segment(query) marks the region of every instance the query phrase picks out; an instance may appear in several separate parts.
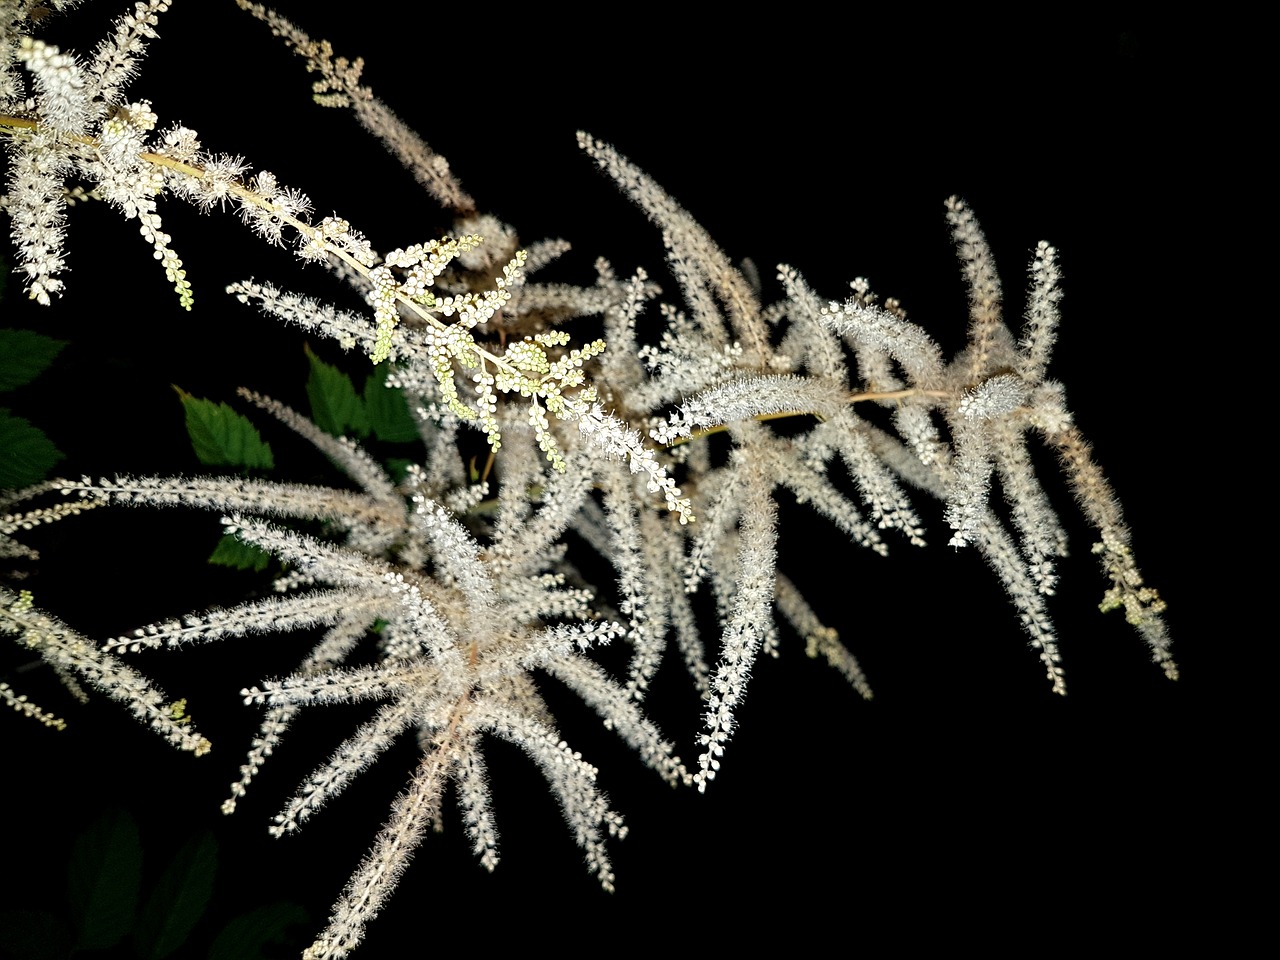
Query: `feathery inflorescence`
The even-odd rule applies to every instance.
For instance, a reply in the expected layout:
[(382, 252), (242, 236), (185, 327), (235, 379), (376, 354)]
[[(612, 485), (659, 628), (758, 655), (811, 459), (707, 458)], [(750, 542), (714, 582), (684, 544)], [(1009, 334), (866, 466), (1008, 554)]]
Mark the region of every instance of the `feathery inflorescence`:
[[(12, 233), (27, 294), (47, 305), (64, 289), (67, 196), (88, 189), (138, 225), (187, 309), (193, 292), (157, 213), (158, 198), (171, 195), (207, 210), (231, 207), (259, 235), (327, 268), (366, 301), (364, 314), (245, 278), (227, 290), (242, 304), (390, 366), (384, 382), (404, 399), (423, 447), (412, 465), (394, 476), (358, 444), (269, 398), (244, 390), (243, 399), (306, 439), (347, 475), (347, 488), (238, 477), (137, 477), (62, 480), (4, 498), (0, 542), (10, 556), (25, 552), (10, 535), (91, 507), (184, 508), (219, 512), (226, 534), (279, 563), (278, 595), (156, 622), (98, 647), (34, 605), (34, 597), (0, 588), (0, 627), (54, 665), (106, 690), (179, 747), (202, 755), (209, 744), (119, 653), (307, 630), (314, 641), (292, 672), (240, 691), (245, 704), (263, 712), (261, 729), (222, 809), (230, 814), (309, 707), (369, 700), (373, 712), (281, 808), (270, 830), (290, 834), (402, 737), (415, 736), (421, 755), (364, 862), (357, 868), (307, 958), (341, 958), (359, 943), (453, 788), (475, 853), (490, 870), (499, 858), (484, 746), (489, 737), (517, 744), (544, 775), (594, 876), (609, 890), (615, 881), (607, 844), (626, 830), (597, 783), (597, 769), (563, 738), (537, 683), (549, 675), (586, 703), (666, 782), (706, 787), (720, 771), (755, 664), (781, 642), (775, 611), (866, 698), (872, 691), (858, 660), (815, 612), (811, 586), (780, 571), (779, 494), (786, 491), (858, 545), (884, 556), (896, 540), (923, 547), (925, 526), (912, 498), (920, 493), (941, 502), (951, 547), (978, 550), (1006, 592), (1055, 692), (1067, 691), (1050, 607), (1067, 538), (1030, 455), (1034, 440), (1055, 453), (1097, 542), (1093, 547), (1110, 582), (1102, 607), (1124, 609), (1168, 677), (1177, 678), (1159, 595), (1142, 581), (1116, 498), (1048, 373), (1062, 298), (1054, 247), (1036, 247), (1022, 330), (1008, 327), (994, 258), (972, 211), (956, 197), (946, 207), (970, 302), (967, 343), (951, 358), (892, 300), (880, 300), (860, 278), (842, 299), (818, 295), (792, 265), (777, 266), (778, 300), (768, 304), (750, 272), (736, 266), (683, 206), (609, 144), (580, 132), (579, 146), (659, 228), (680, 301), (658, 303), (659, 335), (645, 341), (636, 323), (663, 294), (642, 269), (621, 280), (603, 260), (591, 285), (537, 282), (538, 273), (568, 250), (560, 240), (522, 246), (514, 229), (478, 209), (445, 162), (361, 82), (362, 67), (267, 9), (239, 0), (308, 63), (321, 104), (351, 110), (456, 220), (454, 234), (379, 253), (366, 235), (337, 215), (315, 219), (308, 197), (240, 158), (206, 150), (189, 127), (161, 128), (148, 100), (126, 101), (124, 91), (167, 0), (138, 3), (86, 62), (31, 36), (30, 4), (0, 1), (0, 96)], [(689, 770), (640, 707), (672, 644), (703, 701), (699, 760)], [(709, 658), (694, 602), (709, 592), (719, 638)], [(593, 656), (599, 646), (627, 643), (627, 667), (616, 677)], [(492, 466), (464, 470), (468, 429), (482, 435)], [(597, 324), (604, 333), (573, 346), (572, 322)], [(0, 694), (24, 712), (45, 716), (1, 684)]]

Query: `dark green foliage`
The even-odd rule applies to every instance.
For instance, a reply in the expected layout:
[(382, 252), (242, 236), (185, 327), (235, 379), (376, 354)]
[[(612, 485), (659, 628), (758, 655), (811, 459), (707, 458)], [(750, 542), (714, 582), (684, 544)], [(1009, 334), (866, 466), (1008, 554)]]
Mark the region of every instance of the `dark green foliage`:
[(0, 488), (20, 488), (30, 486), (45, 478), (55, 464), (64, 456), (42, 431), (25, 418), (15, 416), (6, 408), (0, 408)]
[(115, 808), (104, 813), (78, 837), (73, 850), (69, 873), (68, 894), (77, 932), (77, 948), (86, 950), (110, 948), (119, 943), (132, 928), (138, 900), (142, 869), (142, 850), (137, 823), (127, 811)]
[(28, 383), (50, 366), (53, 361), (66, 345), (66, 341), (55, 339), (29, 330), (13, 329), (2, 329), (0, 333), (0, 390), (9, 391)]
[(373, 437), (388, 442), (415, 442), (420, 438), (416, 424), (400, 391), (387, 389), (385, 385), (389, 364), (379, 364), (366, 380), (362, 394), (357, 392), (349, 375), (320, 359), (308, 348), (306, 352), (311, 367), (306, 387), (311, 406), (312, 420), (322, 429), (335, 436)]
[[(144, 846), (136, 818), (125, 808), (111, 808), (100, 815), (77, 835), (68, 867), (67, 903), (44, 909), (22, 908), (0, 911), (0, 958), (16, 960), (68, 960), (71, 956), (150, 960), (204, 956), (211, 960), (262, 960), (282, 954), (266, 948), (287, 943), (289, 928), (310, 922), (305, 910), (296, 903), (282, 901), (259, 907), (224, 921), (216, 915), (215, 880), (219, 856), (217, 839), (207, 828), (190, 837), (151, 885), (143, 886)], [(213, 945), (203, 954), (196, 945), (211, 941)]]
[(256, 547), (245, 543), (233, 536), (223, 535), (208, 561), (209, 563), (234, 569), (255, 572), (260, 572), (268, 567), (271, 561), (270, 555)]
[[(416, 425), (401, 392), (385, 388), (388, 364), (379, 365), (366, 380), (362, 394), (357, 392), (349, 375), (319, 358), (307, 347), (310, 372), (306, 385), (313, 423), (334, 436), (376, 437), (389, 442), (411, 442), (419, 439)], [(198, 459), (205, 465), (236, 468), (246, 471), (273, 469), (275, 463), (271, 449), (250, 421), (226, 404), (195, 397), (175, 386), (185, 410), (187, 431)], [(208, 562), (238, 570), (259, 572), (267, 568), (271, 557), (231, 536), (222, 537)], [(401, 478), (411, 460), (397, 460), (388, 465), (394, 477)]]
[(398, 483), (403, 481), (407, 473), (410, 466), (417, 461), (406, 458), (399, 458), (389, 457), (382, 463), (390, 477)]
[(66, 960), (71, 954), (74, 947), (74, 938), (71, 931), (59, 917), (48, 911), (28, 909), (17, 909), (0, 912), (0, 930), (4, 930), (0, 942), (0, 957), (4, 960)]
[[(203, 464), (237, 468), (244, 470), (270, 470), (274, 465), (274, 458), (270, 447), (249, 420), (226, 404), (195, 397), (175, 386), (185, 410), (187, 431), (197, 456)], [(230, 536), (223, 536), (209, 559), (209, 563), (241, 570), (262, 571), (271, 559), (267, 554)]]
[(225, 466), (247, 470), (271, 470), (274, 466), (274, 459), (270, 448), (247, 418), (233, 410), (229, 405), (195, 397), (175, 386), (184, 406), (187, 430), (196, 454), (202, 463), (211, 466)]
[(134, 939), (136, 953), (147, 960), (159, 960), (170, 955), (184, 943), (205, 911), (211, 898), (217, 866), (217, 845), (212, 833), (205, 829), (185, 843), (166, 868), (139, 914)]
[[(20, 488), (34, 484), (45, 478), (63, 455), (45, 433), (25, 418), (15, 415), (7, 408), (0, 408), (0, 488)], [(0, 330), (0, 391), (13, 390), (28, 383), (50, 366), (66, 343), (29, 330)]]
[(349, 376), (344, 372), (318, 358), (308, 347), (306, 353), (310, 366), (310, 372), (306, 385), (306, 390), (311, 406), (312, 421), (323, 430), (335, 436), (348, 436), (365, 437), (370, 434), (370, 424), (364, 401), (356, 392)]
[(300, 905), (289, 902), (279, 902), (258, 909), (232, 920), (215, 940), (208, 953), (208, 960), (266, 960), (264, 948), (269, 945), (285, 943), (289, 927), (304, 925), (309, 922), (308, 914)]
[(389, 442), (417, 442), (420, 437), (416, 420), (410, 411), (402, 391), (387, 388), (385, 382), (390, 370), (390, 364), (385, 363), (377, 365), (365, 382), (364, 397), (367, 414), (373, 434), (380, 439)]

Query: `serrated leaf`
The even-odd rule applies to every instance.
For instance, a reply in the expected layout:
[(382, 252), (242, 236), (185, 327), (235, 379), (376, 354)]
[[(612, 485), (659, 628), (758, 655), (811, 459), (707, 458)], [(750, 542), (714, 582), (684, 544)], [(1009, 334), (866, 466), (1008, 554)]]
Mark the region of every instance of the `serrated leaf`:
[(187, 431), (196, 454), (202, 463), (212, 466), (227, 466), (248, 469), (271, 470), (275, 464), (270, 448), (250, 421), (226, 404), (195, 397), (175, 386), (185, 410)]
[(379, 439), (392, 442), (417, 442), (420, 437), (417, 423), (401, 390), (386, 387), (386, 379), (391, 365), (383, 363), (378, 365), (366, 380), (364, 388), (364, 403), (371, 430)]
[(310, 920), (308, 914), (299, 904), (282, 902), (263, 907), (238, 917), (229, 922), (215, 940), (205, 960), (268, 960), (264, 948), (270, 945), (284, 945), (287, 941), (286, 933), (289, 927), (306, 925)]
[(137, 824), (131, 814), (120, 807), (107, 811), (78, 836), (74, 844), (69, 871), (69, 896), (74, 921), (78, 931), (77, 947), (84, 950), (109, 948), (119, 943), (133, 926), (141, 875), (142, 853)]
[(267, 568), (272, 558), (270, 554), (253, 545), (246, 543), (231, 535), (224, 534), (208, 559), (209, 564), (224, 566), (232, 569), (259, 572)]
[(370, 425), (364, 402), (356, 392), (349, 376), (344, 372), (318, 358), (308, 347), (306, 351), (310, 366), (306, 389), (311, 406), (312, 420), (322, 429), (335, 436), (351, 436), (364, 437), (369, 434)]
[(55, 464), (64, 456), (42, 431), (24, 418), (12, 415), (8, 409), (0, 408), (0, 488), (20, 488), (32, 485), (44, 479)]
[(0, 329), (0, 391), (12, 390), (29, 382), (46, 369), (66, 345), (67, 341), (54, 339), (30, 330)]
[(182, 946), (205, 911), (211, 897), (217, 865), (217, 843), (211, 831), (206, 828), (186, 843), (162, 873), (153, 892), (139, 915), (134, 934), (134, 943), (137, 954), (145, 960), (161, 960)]

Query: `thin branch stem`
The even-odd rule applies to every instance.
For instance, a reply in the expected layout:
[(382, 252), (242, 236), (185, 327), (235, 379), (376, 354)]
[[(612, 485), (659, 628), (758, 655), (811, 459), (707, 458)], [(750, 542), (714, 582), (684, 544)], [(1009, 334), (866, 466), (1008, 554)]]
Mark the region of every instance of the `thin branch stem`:
[[(950, 395), (944, 391), (908, 388), (894, 391), (871, 391), (860, 393), (851, 393), (846, 400), (851, 404), (863, 402), (910, 399), (918, 397), (927, 397), (944, 399)], [(669, 449), (711, 435), (726, 431), (729, 425), (722, 424), (693, 432), (690, 436), (678, 438), (666, 446)], [(813, 416), (822, 421), (821, 414), (811, 411), (783, 411), (779, 412), (758, 414), (751, 419), (762, 422), (798, 416)]]
[[(302, 236), (315, 243), (327, 253), (335, 256), (367, 280), (370, 276), (369, 268), (345, 251), (326, 241), (320, 229), (293, 216), (259, 194), (237, 182), (231, 181), (226, 186), (227, 192), (243, 203), (266, 211), (290, 226)], [(208, 174), (204, 168), (161, 154), (143, 151), (137, 155), (140, 160), (197, 180), (204, 179)], [(514, 365), (473, 341), (467, 346), (483, 365), (487, 361), (506, 373), (517, 376), (521, 373)], [(397, 293), (396, 301), (414, 313), (419, 319), (442, 332), (451, 326), (440, 320), (420, 304)], [(38, 121), (28, 118), (0, 115), (0, 132), (14, 133), (19, 130), (36, 130), (40, 125)], [(95, 138), (79, 135), (63, 135), (72, 141), (94, 148), (101, 146)], [(551, 376), (544, 376), (540, 382), (545, 383), (551, 380)]]

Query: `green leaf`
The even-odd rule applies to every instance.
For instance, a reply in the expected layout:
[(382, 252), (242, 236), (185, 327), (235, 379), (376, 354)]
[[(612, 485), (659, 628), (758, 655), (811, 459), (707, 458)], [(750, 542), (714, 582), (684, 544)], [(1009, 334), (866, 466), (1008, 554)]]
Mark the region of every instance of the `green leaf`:
[(386, 388), (386, 380), (391, 365), (384, 363), (375, 367), (373, 372), (366, 380), (364, 387), (364, 402), (372, 432), (381, 440), (393, 442), (417, 442), (420, 436), (416, 419), (410, 411), (402, 390)]
[(289, 927), (305, 925), (311, 921), (306, 911), (297, 903), (282, 902), (266, 906), (240, 916), (231, 921), (216, 938), (207, 955), (207, 960), (268, 960), (264, 949), (269, 945), (284, 945), (288, 942), (286, 933)]
[(406, 458), (401, 458), (389, 457), (384, 460), (383, 465), (386, 471), (393, 481), (397, 483), (403, 482), (408, 474), (409, 467), (419, 462)]
[(75, 945), (74, 939), (66, 926), (66, 920), (49, 911), (38, 911), (26, 909), (0, 911), (0, 930), (4, 931), (5, 940), (0, 945), (0, 955), (9, 960), (68, 960)]
[(134, 935), (135, 950), (145, 960), (161, 960), (182, 946), (205, 911), (211, 897), (218, 858), (216, 841), (211, 831), (205, 828), (184, 845), (161, 875), (153, 892), (139, 915)]
[(308, 347), (306, 352), (310, 365), (310, 373), (306, 385), (306, 389), (311, 406), (312, 419), (320, 428), (335, 436), (352, 435), (365, 438), (369, 433), (370, 426), (364, 403), (356, 392), (349, 376), (338, 368), (319, 359)]
[(270, 554), (253, 545), (246, 543), (231, 535), (224, 534), (208, 559), (209, 564), (224, 566), (232, 569), (259, 572), (267, 568), (272, 558)]
[(270, 446), (261, 439), (257, 430), (247, 418), (235, 411), (225, 403), (216, 404), (209, 400), (195, 397), (175, 386), (185, 410), (187, 430), (197, 457), (206, 465), (268, 470), (273, 468), (274, 462)]
[(84, 950), (109, 948), (120, 942), (132, 927), (136, 910), (141, 875), (142, 853), (137, 824), (130, 813), (120, 807), (104, 813), (77, 837), (73, 848), (69, 870), (69, 898), (78, 933), (77, 947)]
[(8, 409), (0, 408), (0, 488), (20, 488), (32, 485), (44, 479), (55, 464), (64, 456), (42, 431), (23, 418), (12, 415)]
[(0, 329), (0, 391), (12, 390), (29, 382), (46, 369), (66, 345), (67, 341), (54, 339), (30, 330)]

